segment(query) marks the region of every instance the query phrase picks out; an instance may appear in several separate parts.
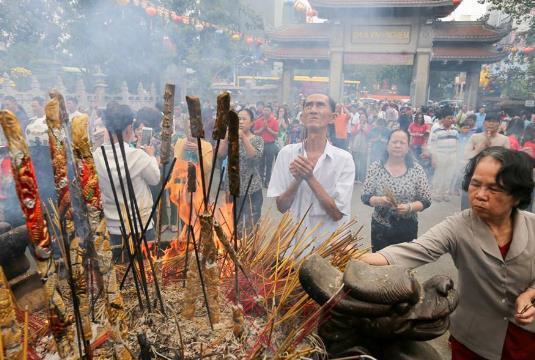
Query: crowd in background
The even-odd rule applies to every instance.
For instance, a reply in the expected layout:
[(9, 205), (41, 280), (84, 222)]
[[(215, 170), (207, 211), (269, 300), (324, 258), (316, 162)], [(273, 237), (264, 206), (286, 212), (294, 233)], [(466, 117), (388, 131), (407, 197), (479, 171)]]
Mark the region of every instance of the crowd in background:
[[(420, 166), (430, 186), (431, 197), (429, 201), (450, 201), (451, 195), (461, 195), (461, 180), (464, 167), (469, 159), (486, 147), (497, 145), (525, 152), (535, 158), (535, 115), (526, 111), (512, 117), (506, 113), (487, 112), (484, 106), (474, 112), (463, 106), (458, 108), (433, 106), (417, 108), (395, 102), (356, 101), (346, 104), (336, 104), (332, 123), (328, 127), (328, 137), (331, 144), (350, 153), (353, 157), (355, 168), (355, 184), (365, 184), (367, 177), (377, 175), (381, 171), (373, 164), (387, 161), (388, 145), (394, 130), (403, 130), (410, 150), (408, 156)], [(301, 143), (308, 136), (301, 120), (303, 104), (298, 102), (292, 106), (259, 101), (254, 104), (232, 104), (240, 118), (240, 143), (244, 150), (239, 154), (243, 165), (242, 184), (251, 183), (248, 199), (250, 211), (245, 215), (249, 224), (255, 224), (260, 216), (263, 201), (262, 188), (267, 189), (271, 178), (273, 165), (278, 153), (285, 145)], [(2, 107), (15, 113), (24, 129), (33, 155), (38, 160), (37, 171), (48, 184), (52, 184), (52, 174), (47, 162), (48, 151), (41, 151), (48, 143), (47, 129), (44, 114), (45, 99), (38, 97), (33, 99), (29, 115), (12, 97), (4, 97)], [(159, 155), (159, 131), (163, 105), (156, 103), (154, 107), (144, 107), (133, 113), (132, 134), (129, 145), (134, 148), (147, 150), (157, 159)], [(185, 103), (177, 103), (174, 110), (174, 133), (172, 139), (175, 157), (198, 164), (197, 144), (190, 134), (189, 117)], [(203, 157), (205, 171), (213, 166), (221, 169), (225, 164), (226, 153), (221, 148), (212, 165), (214, 142), (211, 138), (216, 112), (215, 106), (209, 100), (202, 103), (202, 115), (206, 138), (202, 141)], [(93, 108), (85, 111), (90, 114), (90, 132), (94, 149), (109, 141), (104, 109)], [(8, 217), (7, 208), (9, 170), (7, 153), (4, 142), (0, 137), (2, 183), (0, 187), (0, 201), (3, 205), (4, 218)], [(175, 204), (169, 202), (163, 214), (164, 227), (175, 232), (178, 228), (178, 211)], [(76, 99), (69, 97), (65, 100), (70, 119), (82, 112)], [(53, 186), (44, 185), (45, 198), (55, 198)], [(429, 204), (426, 194), (419, 200), (423, 211)], [(150, 142), (145, 144), (143, 129), (150, 129)], [(149, 186), (154, 199), (157, 195), (159, 184)], [(373, 218), (377, 221), (381, 217), (377, 215)], [(369, 198), (362, 201), (369, 204)]]

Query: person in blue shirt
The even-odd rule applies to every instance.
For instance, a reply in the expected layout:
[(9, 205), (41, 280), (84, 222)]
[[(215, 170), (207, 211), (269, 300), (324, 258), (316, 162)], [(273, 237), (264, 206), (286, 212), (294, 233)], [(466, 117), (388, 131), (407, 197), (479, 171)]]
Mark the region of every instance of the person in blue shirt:
[(474, 115), (476, 115), (476, 122), (475, 126), (476, 130), (476, 133), (480, 133), (483, 132), (483, 124), (486, 117), (485, 107), (482, 107), (478, 110), (480, 111)]

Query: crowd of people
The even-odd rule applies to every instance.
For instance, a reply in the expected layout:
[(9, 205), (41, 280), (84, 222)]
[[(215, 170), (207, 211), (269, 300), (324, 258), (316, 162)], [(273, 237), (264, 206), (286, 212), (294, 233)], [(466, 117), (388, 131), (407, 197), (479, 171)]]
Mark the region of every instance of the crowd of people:
[[(466, 108), (414, 108), (389, 102), (381, 104), (336, 104), (327, 94), (310, 94), (295, 108), (260, 102), (252, 105), (237, 104), (233, 106), (239, 117), (240, 196), (245, 199), (245, 209), (239, 223), (240, 233), (249, 232), (259, 223), (265, 198), (273, 198), (279, 213), (289, 213), (307, 229), (315, 228), (318, 239), (330, 235), (351, 218), (355, 184), (363, 203), (375, 208), (371, 219), (371, 253), (361, 259), (375, 265), (400, 264), (411, 267), (434, 261), (442, 254), (450, 253), (459, 272), (459, 308), (452, 318), (452, 351), (454, 359), (528, 359), (535, 351), (535, 309), (528, 304), (535, 301), (535, 216), (523, 210), (531, 207), (533, 190), (533, 158), (535, 154), (535, 113), (510, 117), (504, 113), (487, 112), (484, 107), (474, 114)], [(112, 102), (104, 109), (91, 111), (90, 131), (106, 216), (117, 262), (121, 256), (122, 239), (117, 209), (103, 156), (113, 157), (111, 145), (123, 141), (132, 183), (142, 216), (148, 215), (161, 185), (159, 160), (161, 105), (143, 108), (134, 113), (130, 107)], [(188, 114), (183, 103), (175, 106), (173, 144), (175, 158), (198, 165), (202, 158), (205, 175), (210, 174), (212, 168), (225, 170), (228, 144), (226, 139), (222, 141), (217, 154), (210, 135), (214, 126), (216, 110), (209, 102), (204, 102), (202, 110), (206, 139), (201, 140), (201, 158), (196, 139), (191, 136)], [(32, 100), (32, 118), (11, 97), (5, 97), (2, 106), (18, 115), (33, 156), (40, 188), (46, 198), (54, 198), (50, 161), (39, 157), (47, 156), (48, 138), (43, 108), (45, 99), (37, 97)], [(452, 195), (462, 195), (462, 212), (441, 222), (419, 238), (417, 212), (425, 211), (433, 202), (450, 202)], [(0, 170), (3, 174), (0, 189), (1, 219), (11, 221), (17, 217), (14, 192), (9, 190), (9, 157), (4, 140), (0, 139)], [(178, 209), (167, 194), (161, 217), (165, 229), (176, 232), (179, 227)], [(80, 113), (76, 99), (68, 98), (67, 109), (71, 119)], [(124, 163), (119, 153), (119, 162), (110, 164), (125, 172)], [(154, 224), (149, 224), (148, 241), (154, 240)], [(228, 184), (224, 184), (223, 191), (228, 191)], [(117, 192), (119, 181), (114, 181)]]

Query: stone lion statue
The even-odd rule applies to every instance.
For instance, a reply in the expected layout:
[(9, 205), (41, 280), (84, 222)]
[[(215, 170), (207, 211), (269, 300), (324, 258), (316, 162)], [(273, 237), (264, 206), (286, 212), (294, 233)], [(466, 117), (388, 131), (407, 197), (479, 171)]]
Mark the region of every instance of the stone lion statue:
[(399, 266), (372, 266), (358, 260), (348, 262), (344, 274), (331, 265), (329, 261), (317, 255), (312, 255), (302, 265), (299, 276), (302, 287), (323, 308), (318, 327), (318, 331), (331, 357), (341, 357), (361, 355), (369, 355), (379, 359), (399, 360), (412, 359), (441, 360), (440, 355), (425, 341), (438, 337), (446, 332), (449, 326), (449, 315), (457, 306), (458, 298), (451, 279), (445, 276), (435, 276), (420, 285), (411, 271)]

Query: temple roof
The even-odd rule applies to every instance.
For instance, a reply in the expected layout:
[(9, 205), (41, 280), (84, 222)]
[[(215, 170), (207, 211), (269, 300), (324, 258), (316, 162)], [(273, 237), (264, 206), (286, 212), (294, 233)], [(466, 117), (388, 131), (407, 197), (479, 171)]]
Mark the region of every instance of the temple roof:
[(264, 49), (264, 55), (271, 59), (280, 60), (299, 60), (303, 59), (312, 60), (316, 59), (319, 60), (329, 60), (329, 49), (324, 47), (297, 47), (285, 48), (286, 47), (277, 48), (269, 47)]
[(455, 6), (462, 1), (448, 0), (310, 0), (311, 7), (334, 8), (360, 8), (365, 7), (369, 8), (378, 7), (428, 7), (451, 6)]
[[(494, 46), (451, 46), (443, 45), (441, 46), (433, 46), (432, 51), (432, 61), (474, 61), (487, 63), (491, 63), (499, 61), (507, 56), (507, 52), (498, 52)], [(275, 60), (329, 60), (329, 49), (324, 47), (269, 47), (264, 49), (264, 54), (269, 58)], [(370, 53), (345, 53), (345, 63), (360, 64), (383, 64), (394, 63), (399, 65), (410, 64), (413, 54)]]
[(499, 61), (507, 56), (507, 52), (499, 52), (492, 46), (484, 46), (476, 47), (472, 46), (468, 47), (458, 46), (434, 46), (432, 50), (432, 60), (436, 61), (439, 60), (452, 60), (475, 61), (485, 62), (490, 63)]
[(272, 40), (277, 41), (327, 41), (329, 40), (331, 25), (326, 23), (319, 23), (317, 24), (299, 24), (283, 27), (266, 33), (267, 37)]
[(467, 42), (471, 41), (492, 42), (497, 42), (509, 33), (508, 29), (501, 29), (495, 28), (483, 22), (471, 21), (449, 21), (447, 22), (435, 22), (433, 25), (433, 40), (436, 42)]

